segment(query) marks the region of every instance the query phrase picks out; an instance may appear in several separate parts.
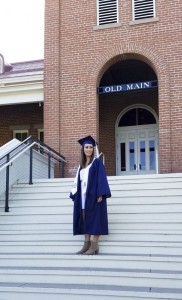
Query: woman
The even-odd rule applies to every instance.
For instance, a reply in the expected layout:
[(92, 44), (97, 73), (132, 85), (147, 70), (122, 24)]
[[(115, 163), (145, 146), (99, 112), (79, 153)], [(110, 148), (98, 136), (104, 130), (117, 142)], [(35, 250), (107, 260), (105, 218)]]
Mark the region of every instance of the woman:
[[(90, 136), (86, 137), (77, 141), (82, 145), (81, 154), (81, 162), (79, 167), (77, 173), (72, 191), (70, 194), (70, 198), (72, 198), (74, 202), (73, 225), (73, 234), (76, 235), (85, 234), (85, 239), (84, 244), (81, 250), (76, 253), (81, 254), (87, 255), (98, 254), (99, 250), (98, 244), (99, 236), (102, 235), (108, 235), (108, 228), (107, 207), (106, 198), (111, 197), (111, 193), (106, 176), (105, 169), (100, 159), (94, 157), (94, 148), (96, 144), (95, 140)], [(93, 240), (91, 243), (91, 235), (93, 235)]]

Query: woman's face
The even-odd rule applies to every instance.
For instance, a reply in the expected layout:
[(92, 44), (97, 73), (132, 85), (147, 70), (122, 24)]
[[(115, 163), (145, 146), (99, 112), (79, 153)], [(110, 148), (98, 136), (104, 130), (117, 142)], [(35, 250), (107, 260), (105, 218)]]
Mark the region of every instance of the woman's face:
[(91, 144), (85, 144), (84, 147), (84, 153), (87, 158), (90, 158), (92, 156), (93, 152), (93, 145)]

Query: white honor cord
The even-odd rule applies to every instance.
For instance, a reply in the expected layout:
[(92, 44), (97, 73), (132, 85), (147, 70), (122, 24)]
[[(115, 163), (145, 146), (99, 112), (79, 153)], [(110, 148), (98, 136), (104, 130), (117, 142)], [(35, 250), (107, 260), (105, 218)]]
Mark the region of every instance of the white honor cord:
[(77, 186), (78, 176), (80, 168), (80, 166), (79, 166), (77, 171), (76, 176), (74, 180), (74, 182), (71, 192), (73, 196), (77, 191)]

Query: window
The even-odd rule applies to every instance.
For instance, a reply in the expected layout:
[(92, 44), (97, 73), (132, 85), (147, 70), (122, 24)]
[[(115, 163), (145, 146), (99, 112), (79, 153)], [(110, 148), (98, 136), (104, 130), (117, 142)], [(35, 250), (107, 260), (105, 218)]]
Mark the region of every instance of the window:
[(13, 138), (15, 138), (19, 140), (19, 141), (23, 141), (27, 138), (29, 133), (28, 130), (13, 130)]
[(44, 130), (42, 129), (38, 129), (38, 139), (42, 142), (44, 142)]
[(151, 124), (156, 124), (156, 122), (155, 118), (151, 112), (143, 108), (134, 108), (125, 113), (121, 118), (119, 122), (119, 127), (130, 126), (144, 125)]
[(109, 24), (118, 23), (118, 0), (97, 0), (97, 26)]
[(134, 20), (139, 20), (149, 18), (154, 18), (155, 16), (155, 0), (132, 0), (133, 19)]
[[(42, 142), (44, 142), (44, 130), (42, 129), (38, 129), (38, 139)], [(39, 153), (44, 154), (44, 149), (40, 147), (38, 147), (38, 152), (41, 152)]]

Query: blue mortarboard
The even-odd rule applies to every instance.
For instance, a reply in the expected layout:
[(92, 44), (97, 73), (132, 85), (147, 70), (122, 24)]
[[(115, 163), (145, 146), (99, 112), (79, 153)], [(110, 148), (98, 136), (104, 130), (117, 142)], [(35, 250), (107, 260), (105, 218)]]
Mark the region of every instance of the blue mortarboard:
[(92, 144), (94, 148), (96, 146), (96, 142), (90, 135), (88, 136), (87, 136), (77, 141), (81, 144), (80, 145), (84, 146), (86, 144)]

